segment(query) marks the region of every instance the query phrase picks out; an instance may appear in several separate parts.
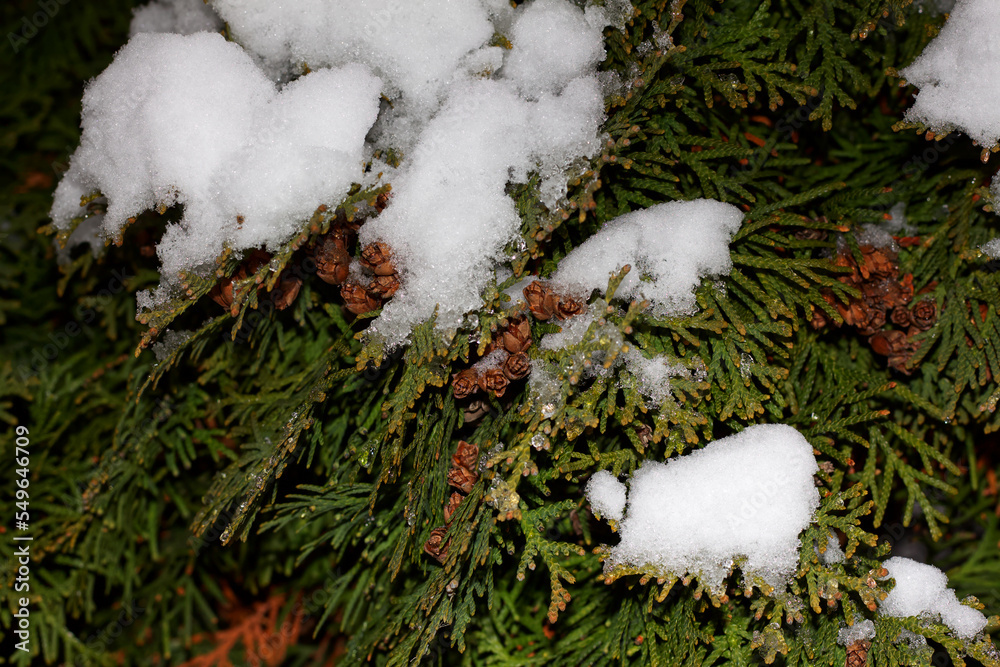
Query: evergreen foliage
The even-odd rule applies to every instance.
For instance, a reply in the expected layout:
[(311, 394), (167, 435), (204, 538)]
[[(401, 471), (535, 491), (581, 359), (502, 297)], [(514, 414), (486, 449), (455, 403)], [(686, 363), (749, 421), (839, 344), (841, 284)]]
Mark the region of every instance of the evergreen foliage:
[[(988, 634), (1000, 628), (1000, 457), (997, 443), (1000, 359), (1000, 288), (996, 264), (976, 250), (1000, 229), (986, 188), (995, 169), (963, 135), (927, 137), (897, 124), (912, 95), (892, 74), (918, 56), (945, 18), (901, 0), (640, 0), (624, 32), (607, 28), (605, 68), (622, 76), (622, 94), (609, 102), (606, 148), (571, 186), (566, 209), (546, 211), (532, 185), (512, 187), (523, 221), (523, 244), (511, 249), (516, 276), (487, 290), (484, 309), (450, 339), (426, 322), (394, 353), (362, 335), (371, 314), (351, 315), (334, 287), (315, 279), (309, 244), (339, 225), (377, 215), (380, 190), (362, 190), (320, 209), (271, 261), (233, 281), (231, 306), (221, 310), (209, 295), (218, 282), (235, 275), (243, 257), (223, 255), (213, 277), (187, 276), (184, 295), (135, 318), (135, 293), (160, 280), (148, 249), (177, 210), (149, 211), (98, 257), (79, 247), (60, 268), (46, 222), (52, 187), (76, 141), (82, 83), (102, 70), (125, 37), (131, 2), (68, 3), (18, 52), (4, 51), (0, 286), (0, 420), (31, 429), (32, 651), (0, 654), (3, 664), (305, 665), (309, 664), (674, 665), (843, 665), (848, 656), (836, 637), (842, 626), (873, 618), (877, 633), (866, 659), (873, 665), (1000, 664)], [(592, 515), (582, 491), (593, 472), (632, 473), (645, 459), (662, 461), (758, 422), (791, 424), (818, 451), (822, 504), (802, 538), (799, 568), (788, 592), (732, 574), (724, 595), (674, 573), (604, 568), (602, 557), (617, 537)], [(616, 215), (666, 201), (703, 197), (737, 204), (747, 215), (731, 246), (733, 272), (697, 289), (698, 313), (665, 319), (611, 299), (624, 271), (590, 304), (602, 314), (579, 343), (557, 350), (528, 349), (535, 366), (554, 378), (549, 396), (533, 395), (522, 381), (474, 409), (453, 393), (452, 376), (474, 363), (520, 314), (502, 292), (525, 274), (551, 275), (561, 258)], [(845, 321), (842, 308), (862, 293), (848, 278), (861, 253), (858, 236), (901, 201), (914, 232), (900, 239), (898, 274), (936, 308), (934, 324), (908, 338), (908, 354), (895, 362)], [(878, 578), (891, 544), (943, 566), (957, 592), (990, 616), (986, 637), (963, 642), (938, 623), (878, 616), (874, 609), (891, 584)], [(602, 356), (607, 367), (628, 349), (674, 357), (693, 373), (673, 380), (671, 397), (653, 408), (624, 368), (587, 380), (583, 361)], [(456, 507), (449, 506), (458, 441), (475, 443), (484, 456)], [(9, 529), (0, 542), (4, 588), (10, 590), (17, 568)], [(277, 307), (279, 277), (290, 272), (304, 281), (289, 308)], [(830, 564), (821, 556), (831, 530), (843, 537), (847, 560)], [(17, 1), (5, 9), (4, 26), (16, 26), (35, 4)], [(534, 341), (559, 326), (528, 317)], [(0, 609), (0, 627), (11, 637), (13, 601)], [(4, 514), (13, 514), (13, 483), (3, 482)], [(444, 549), (424, 549), (434, 528)], [(13, 457), (13, 435), (3, 436), (4, 457)]]

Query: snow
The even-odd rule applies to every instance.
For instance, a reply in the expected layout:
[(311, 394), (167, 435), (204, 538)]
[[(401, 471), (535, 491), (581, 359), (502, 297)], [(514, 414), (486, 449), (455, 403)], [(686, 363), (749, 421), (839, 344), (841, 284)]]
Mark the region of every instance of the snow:
[(57, 247), (57, 259), (60, 264), (65, 264), (70, 261), (71, 251), (75, 246), (86, 244), (90, 246), (90, 251), (96, 259), (104, 249), (103, 235), (101, 231), (101, 226), (104, 218), (103, 214), (97, 213), (83, 220), (74, 230), (68, 238), (65, 247)]
[(221, 20), (203, 0), (156, 0), (135, 9), (133, 19), (130, 26), (130, 37), (140, 33), (173, 33), (187, 35), (204, 31), (212, 32), (220, 30), (223, 25)]
[(890, 209), (888, 219), (882, 221), (878, 226), (885, 231), (892, 235), (912, 235), (916, 233), (916, 227), (908, 223), (905, 212), (906, 206), (906, 202), (898, 202)]
[(917, 7), (917, 11), (922, 13), (925, 9), (934, 15), (951, 12), (953, 8), (956, 0), (917, 0), (916, 5)]
[(175, 331), (167, 329), (161, 339), (152, 345), (152, 349), (158, 363), (162, 362), (166, 359), (191, 338), (192, 334), (190, 331)]
[(933, 566), (898, 556), (885, 561), (883, 565), (888, 571), (888, 577), (895, 579), (895, 586), (879, 606), (879, 612), (884, 615), (894, 617), (922, 616), (935, 619), (939, 618), (958, 637), (969, 639), (984, 629), (987, 622), (985, 616), (979, 611), (960, 603), (954, 591), (947, 587), (948, 581), (946, 573)]
[(286, 74), (305, 63), (309, 68), (338, 66), (350, 63), (362, 63), (374, 70), (386, 84), (386, 94), (392, 98), (401, 96), (416, 114), (426, 117), (439, 104), (441, 91), (469, 53), (485, 45), (494, 33), (487, 9), (475, 0), (360, 0), (349, 2), (314, 0), (280, 3), (269, 0), (213, 0), (212, 6), (227, 23), (236, 41), (260, 57), (270, 73)]
[(842, 627), (838, 633), (837, 643), (842, 646), (849, 646), (859, 641), (865, 640), (869, 641), (874, 638), (876, 634), (874, 622), (870, 620), (863, 620), (851, 626)]
[(321, 203), (340, 200), (362, 171), (364, 139), (377, 114), (380, 81), (360, 65), (349, 65), (337, 70), (317, 70), (278, 90), (241, 48), (215, 33), (186, 35), (141, 33), (132, 38), (103, 73), (87, 86), (83, 100), (83, 137), (58, 188), (51, 213), (57, 228), (67, 228), (71, 218), (81, 215), (80, 196), (99, 189), (109, 202), (101, 227), (105, 235), (115, 237), (131, 217), (157, 205), (184, 204), (184, 220), (167, 228), (157, 249), (165, 279), (213, 260), (227, 243), (239, 251), (264, 244), (275, 246), (288, 239)]
[(995, 38), (995, 28), (1000, 22), (1000, 4), (993, 0), (957, 0), (947, 22), (940, 32), (913, 63), (900, 72), (906, 80), (920, 89), (905, 119), (924, 123), (938, 133), (955, 129), (961, 130), (986, 149), (1000, 141), (1000, 43)]
[(694, 290), (704, 275), (726, 275), (732, 269), (728, 243), (741, 224), (744, 214), (735, 206), (707, 199), (671, 202), (628, 213), (606, 223), (599, 232), (564, 257), (553, 279), (553, 283), (586, 299), (593, 290), (605, 291), (610, 275), (627, 264), (632, 267), (614, 297), (626, 300), (643, 299), (651, 303), (653, 313), (660, 316), (675, 315), (693, 311), (695, 307)]
[(502, 349), (497, 349), (492, 352), (481, 359), (471, 367), (480, 373), (483, 373), (489, 370), (494, 369), (501, 368), (508, 355), (506, 351)]
[(626, 488), (613, 474), (606, 470), (601, 470), (592, 476), (586, 487), (586, 495), (594, 513), (603, 518), (621, 522), (626, 503)]
[(828, 535), (825, 551), (820, 552), (817, 547), (817, 552), (823, 565), (830, 565), (843, 562), (845, 558), (845, 554), (841, 548), (839, 540), (835, 532)]
[[(620, 543), (611, 548), (606, 567), (621, 565), (641, 567), (658, 575), (696, 575), (708, 586), (718, 591), (737, 559), (746, 576), (758, 576), (771, 586), (782, 586), (794, 572), (798, 563), (799, 533), (808, 526), (820, 500), (812, 477), (818, 467), (810, 444), (794, 428), (784, 425), (756, 425), (736, 434), (710, 443), (699, 450), (664, 463), (647, 461), (630, 477), (627, 509), (619, 525)], [(610, 480), (603, 479), (588, 500), (606, 510), (612, 494)]]
[[(601, 147), (597, 132), (604, 117), (604, 102), (597, 77), (592, 72), (597, 56), (560, 72), (518, 73), (507, 79), (512, 54), (523, 53), (516, 45), (507, 56), (498, 79), (458, 77), (442, 95), (444, 104), (422, 129), (412, 151), (393, 179), (393, 198), (384, 212), (361, 229), (362, 243), (381, 240), (397, 250), (402, 287), (371, 326), (370, 332), (379, 334), (391, 345), (403, 343), (414, 325), (429, 318), (437, 310), (439, 328), (446, 330), (459, 326), (463, 314), (482, 305), (480, 294), (491, 278), (495, 264), (503, 260), (505, 247), (519, 238), (521, 222), (512, 199), (505, 193), (508, 182), (525, 183), (533, 170), (543, 177), (540, 188), (543, 203), (554, 208), (566, 193), (566, 172), (578, 161), (593, 157)], [(553, 12), (578, 18), (559, 28), (572, 49), (575, 40), (600, 40), (601, 29), (585, 19), (583, 13), (564, 0), (535, 2), (522, 11), (516, 22), (525, 31), (538, 22), (542, 31)], [(546, 76), (530, 96), (520, 92), (520, 87)]]
[(508, 55), (504, 68), (504, 77), (512, 82), (522, 94), (534, 100), (546, 93), (557, 94), (567, 82), (590, 73), (605, 56), (602, 29), (606, 22), (602, 8), (589, 7), (587, 13), (564, 0), (536, 0), (520, 12), (512, 27), (510, 37), (513, 47)]
[(671, 394), (670, 378), (689, 374), (687, 369), (683, 366), (662, 355), (647, 357), (634, 348), (622, 355), (627, 371), (637, 380), (639, 391), (648, 398), (653, 406), (660, 406)]
[(594, 321), (594, 313), (587, 311), (559, 322), (562, 331), (546, 334), (539, 340), (539, 348), (545, 350), (560, 350), (577, 344), (583, 341), (584, 336)]
[[(383, 241), (393, 249), (402, 286), (367, 330), (391, 347), (406, 343), (413, 327), (436, 314), (439, 330), (448, 333), (464, 325), (466, 314), (482, 306), (481, 293), (508, 260), (511, 245), (520, 240), (521, 221), (507, 188), (538, 174), (540, 201), (551, 210), (564, 204), (568, 178), (581, 172), (603, 145), (604, 89), (596, 68), (604, 58), (603, 31), (608, 24), (620, 25), (633, 9), (623, 0), (582, 8), (569, 0), (534, 0), (514, 8), (499, 0), (449, 0), (273, 3), (262, 0), (213, 0), (211, 7), (227, 23), (236, 43), (207, 31), (187, 35), (139, 31), (85, 92), (82, 142), (58, 188), (51, 213), (56, 227), (64, 230), (81, 213), (80, 198), (98, 189), (107, 199), (107, 212), (99, 225), (104, 237), (115, 238), (132, 217), (157, 206), (183, 205), (183, 220), (167, 228), (157, 248), (164, 286), (175, 285), (180, 271), (207, 272), (222, 249), (277, 248), (298, 232), (320, 204), (336, 205), (353, 185), (392, 184), (388, 207), (361, 227), (360, 243)], [(586, 298), (626, 262), (634, 267), (618, 296), (648, 299), (659, 316), (693, 310), (693, 291), (703, 276), (726, 274), (730, 268), (728, 244), (743, 215), (731, 205), (701, 200), (663, 204), (619, 217), (563, 260), (553, 282)], [(193, 0), (159, 0), (136, 11), (136, 30), (183, 32), (216, 27), (211, 10)], [(402, 160), (396, 169), (372, 156), (390, 146)], [(162, 289), (144, 296), (143, 304), (153, 307), (170, 292)], [(489, 44), (497, 33), (511, 41), (510, 50)], [(666, 368), (641, 367), (660, 379)]]
[(895, 241), (891, 233), (885, 229), (882, 225), (871, 224), (867, 224), (862, 227), (861, 231), (857, 233), (857, 241), (859, 245), (867, 245), (876, 248), (886, 248), (894, 252), (898, 252), (898, 245)]
[(980, 251), (992, 259), (996, 259), (1000, 258), (1000, 238), (994, 238), (979, 247)]
[[(507, 181), (524, 182), (539, 161), (543, 172), (557, 170), (570, 152), (580, 147), (574, 140), (584, 133), (594, 137), (588, 155), (597, 150), (596, 131), (603, 118), (603, 102), (593, 76), (562, 95), (535, 103), (523, 100), (508, 84), (492, 80), (468, 80), (456, 86), (450, 99), (427, 126), (411, 156), (393, 179), (393, 196), (388, 207), (360, 230), (362, 244), (382, 240), (398, 253), (402, 287), (372, 325), (372, 331), (382, 334), (391, 345), (401, 343), (414, 325), (430, 317), (438, 305), (438, 323), (441, 328), (457, 327), (464, 313), (483, 304), (479, 293), (491, 281), (493, 265), (503, 259), (505, 246), (518, 237), (521, 223), (513, 201), (505, 192)], [(543, 102), (565, 112), (564, 119), (575, 115), (578, 122), (561, 127), (558, 133), (542, 134), (535, 122)]]
[(530, 396), (534, 404), (545, 420), (551, 418), (562, 405), (564, 401), (562, 394), (563, 386), (562, 382), (553, 368), (542, 359), (532, 359), (528, 387)]

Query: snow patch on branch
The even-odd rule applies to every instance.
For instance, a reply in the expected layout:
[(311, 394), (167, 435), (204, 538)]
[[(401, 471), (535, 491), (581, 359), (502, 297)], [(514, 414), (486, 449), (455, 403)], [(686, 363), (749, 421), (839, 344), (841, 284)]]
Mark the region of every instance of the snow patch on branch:
[[(739, 559), (744, 575), (757, 575), (773, 587), (785, 584), (798, 565), (799, 533), (809, 525), (820, 499), (812, 477), (818, 468), (811, 444), (793, 428), (785, 425), (757, 425), (731, 436), (709, 443), (705, 448), (663, 463), (647, 461), (631, 476), (627, 507), (619, 524), (620, 543), (610, 549), (606, 569), (620, 565), (640, 567), (658, 575), (695, 575), (710, 588), (720, 591), (723, 581)], [(594, 510), (612, 517), (617, 506), (612, 501), (613, 486), (602, 478), (586, 492)]]
[(1000, 140), (1000, 50), (997, 46), (995, 31), (1000, 21), (1000, 4), (993, 0), (958, 0), (940, 32), (915, 61), (900, 72), (907, 81), (920, 89), (911, 108), (906, 115), (907, 120), (923, 123), (936, 132), (961, 130), (984, 148), (989, 148)]
[(733, 205), (705, 199), (661, 204), (620, 216), (606, 223), (601, 230), (562, 259), (552, 283), (587, 299), (593, 290), (606, 291), (609, 277), (627, 265), (632, 267), (615, 294), (616, 299), (650, 301), (654, 314), (662, 316), (677, 315), (693, 311), (695, 307), (694, 291), (703, 276), (728, 274), (731, 269), (729, 242), (742, 223), (743, 213)]
[(51, 214), (57, 228), (66, 228), (72, 218), (82, 215), (81, 197), (97, 189), (107, 198), (107, 212), (100, 226), (108, 238), (119, 234), (130, 218), (159, 205), (184, 204), (184, 216), (180, 223), (168, 226), (157, 249), (167, 284), (182, 270), (195, 269), (213, 260), (227, 244), (238, 251), (263, 245), (276, 246), (290, 238), (321, 203), (341, 199), (362, 171), (365, 136), (377, 116), (381, 82), (360, 64), (315, 71), (278, 90), (241, 48), (214, 33), (186, 35), (145, 33), (136, 35), (117, 55), (113, 63), (87, 87), (83, 100), (83, 137), (57, 190)]
[(953, 589), (948, 588), (947, 574), (934, 566), (902, 557), (894, 557), (882, 563), (895, 582), (895, 586), (879, 605), (879, 613), (893, 617), (923, 617), (942, 621), (957, 636), (968, 640), (983, 630), (987, 622), (986, 617), (979, 611), (960, 602)]

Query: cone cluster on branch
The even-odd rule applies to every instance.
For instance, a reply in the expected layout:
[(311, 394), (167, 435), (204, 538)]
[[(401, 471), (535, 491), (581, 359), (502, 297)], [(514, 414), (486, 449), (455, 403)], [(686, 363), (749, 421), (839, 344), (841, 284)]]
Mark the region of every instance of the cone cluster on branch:
[[(856, 260), (847, 244), (841, 244), (834, 261), (835, 265), (851, 269), (851, 273), (840, 277), (839, 281), (859, 289), (861, 298), (852, 298), (846, 303), (838, 302), (830, 291), (823, 294), (826, 301), (838, 311), (846, 325), (855, 328), (860, 335), (867, 337), (874, 352), (888, 358), (888, 367), (906, 374), (912, 372), (906, 365), (920, 344), (914, 340), (917, 335), (930, 328), (937, 321), (937, 307), (933, 297), (925, 297), (914, 302), (913, 275), (908, 273), (900, 278), (897, 252), (893, 247), (867, 244), (860, 245), (861, 261)], [(815, 330), (834, 322), (821, 311), (815, 309), (811, 324)], [(924, 290), (932, 289), (933, 284)]]
[[(452, 384), (455, 399), (463, 399), (480, 391), (491, 393), (498, 398), (503, 396), (510, 382), (520, 380), (528, 376), (531, 370), (530, 359), (526, 352), (532, 343), (530, 322), (526, 313), (511, 318), (505, 328), (495, 334), (491, 344), (484, 353), (484, 358), (501, 351), (499, 358), (485, 368), (470, 367), (453, 375)], [(585, 303), (568, 296), (558, 294), (542, 281), (536, 280), (522, 289), (528, 311), (535, 319), (543, 321), (553, 319), (563, 320), (583, 312), (586, 307)]]
[(536, 319), (545, 321), (554, 317), (561, 320), (581, 313), (585, 308), (585, 304), (570, 297), (558, 295), (549, 286), (537, 280), (531, 283), (522, 290), (529, 309)]
[(465, 496), (470, 493), (478, 478), (479, 449), (477, 445), (460, 440), (456, 452), (452, 457), (452, 465), (448, 472), (447, 479), (449, 485), (458, 489), (450, 495), (444, 510), (445, 525), (434, 528), (424, 545), (424, 551), (429, 555), (442, 563), (446, 560), (450, 541), (446, 537), (452, 519)]
[[(385, 299), (390, 299), (401, 286), (390, 247), (382, 242), (372, 243), (361, 249), (359, 261), (364, 276), (351, 281), (351, 265), (354, 259), (349, 251), (361, 225), (348, 220), (343, 211), (339, 211), (329, 232), (316, 239), (307, 247), (306, 254), (314, 261), (316, 276), (328, 284), (339, 285), (345, 308), (355, 314), (362, 314), (379, 308)], [(233, 283), (246, 279), (272, 258), (270, 254), (258, 249), (250, 251), (233, 275), (222, 279), (210, 293), (210, 297), (223, 308), (231, 310), (234, 316), (238, 314), (234, 309)], [(271, 292), (271, 299), (278, 311), (287, 308), (295, 301), (303, 283), (300, 271), (293, 272), (286, 268)], [(374, 208), (377, 213), (384, 209), (388, 201), (389, 193), (382, 193), (375, 199)], [(259, 293), (265, 287), (261, 284), (257, 288)], [(325, 206), (320, 206), (320, 212), (325, 211)]]
[(491, 393), (498, 398), (503, 396), (510, 382), (523, 379), (530, 374), (530, 360), (526, 352), (532, 343), (530, 324), (526, 316), (519, 316), (509, 320), (507, 326), (494, 337), (493, 344), (487, 349), (485, 357), (497, 353), (496, 364), (486, 368), (469, 367), (453, 375), (452, 384), (455, 399), (463, 399), (481, 390), (485, 393)]
[(341, 286), (341, 294), (348, 310), (355, 314), (360, 314), (372, 311), (381, 306), (382, 300), (390, 298), (398, 289), (400, 285), (397, 272), (392, 260), (392, 252), (386, 244), (380, 241), (365, 246), (361, 251), (360, 262), (366, 272), (373, 274), (367, 285), (357, 281), (348, 281)]
[[(223, 308), (230, 311), (235, 316), (239, 314), (234, 308), (234, 282), (243, 281), (257, 272), (261, 267), (270, 261), (271, 255), (263, 250), (255, 249), (249, 252), (232, 276), (220, 280), (209, 293), (210, 298)], [(272, 302), (277, 310), (282, 310), (287, 308), (293, 303), (299, 292), (303, 283), (300, 277), (287, 270), (282, 272), (277, 283), (270, 293)], [(256, 288), (259, 297), (265, 286), (261, 282)]]

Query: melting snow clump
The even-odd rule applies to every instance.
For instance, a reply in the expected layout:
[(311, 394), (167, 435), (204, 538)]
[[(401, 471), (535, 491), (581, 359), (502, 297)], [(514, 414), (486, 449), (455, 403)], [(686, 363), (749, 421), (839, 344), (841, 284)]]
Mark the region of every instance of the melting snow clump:
[[(600, 8), (590, 7), (586, 13), (564, 0), (535, 0), (516, 18), (511, 31), (512, 48), (506, 59), (504, 74), (527, 98), (536, 99), (545, 93), (556, 94), (571, 80), (591, 73), (598, 63), (605, 59), (602, 29), (607, 22)], [(562, 35), (562, 39), (554, 40), (552, 35)]]
[(823, 565), (830, 565), (843, 562), (845, 558), (845, 554), (841, 548), (839, 540), (836, 534), (832, 533), (827, 537), (826, 550), (821, 552), (817, 546), (817, 552)]
[(660, 406), (671, 394), (670, 378), (688, 374), (687, 370), (683, 365), (673, 362), (667, 356), (659, 355), (650, 358), (646, 357), (636, 349), (632, 348), (622, 356), (627, 370), (637, 382), (640, 392), (647, 397), (654, 406)]
[(546, 334), (539, 340), (539, 348), (545, 350), (559, 350), (580, 343), (594, 320), (594, 313), (587, 311), (569, 318), (559, 323), (561, 330), (557, 332)]
[(692, 311), (695, 306), (694, 289), (704, 275), (726, 275), (732, 268), (728, 244), (742, 222), (743, 214), (736, 206), (711, 200), (702, 199), (664, 203), (623, 215), (606, 223), (601, 230), (562, 259), (552, 281), (587, 298), (593, 290), (605, 291), (610, 275), (627, 264), (632, 267), (614, 296), (624, 300), (642, 299), (649, 301), (655, 315), (674, 315)]
[(995, 47), (995, 29), (1000, 23), (1000, 4), (994, 0), (958, 0), (940, 32), (913, 63), (900, 72), (906, 80), (920, 89), (913, 106), (906, 114), (907, 120), (924, 123), (937, 132), (959, 129), (985, 149), (1000, 141), (1000, 52)]
[(938, 568), (903, 557), (893, 557), (882, 564), (888, 571), (888, 577), (895, 579), (895, 586), (879, 606), (879, 611), (882, 615), (897, 617), (924, 616), (941, 620), (956, 636), (967, 639), (982, 631), (987, 622), (986, 617), (978, 610), (961, 604), (954, 591), (948, 587), (947, 575)]
[(152, 350), (156, 358), (157, 362), (161, 362), (170, 356), (173, 352), (184, 344), (193, 335), (188, 331), (174, 331), (168, 329), (161, 338), (162, 339), (152, 345)]
[[(799, 533), (809, 525), (820, 499), (812, 477), (818, 468), (811, 444), (792, 427), (784, 425), (757, 425), (731, 436), (710, 443), (702, 449), (663, 463), (646, 461), (633, 475), (629, 483), (627, 508), (619, 525), (620, 543), (611, 548), (606, 568), (622, 565), (639, 567), (654, 574), (696, 575), (709, 587), (719, 591), (732, 566), (739, 564), (745, 575), (757, 575), (773, 586), (782, 586), (794, 572), (798, 563)], [(593, 496), (588, 486), (588, 500), (607, 511), (614, 483), (623, 494), (626, 487), (612, 479), (601, 478)]]
[(864, 620), (854, 624), (853, 626), (847, 626), (840, 629), (838, 633), (837, 643), (843, 646), (848, 646), (862, 640), (870, 640), (874, 638), (876, 634), (874, 622), (870, 620)]
[(306, 62), (310, 68), (338, 66), (357, 61), (371, 67), (386, 83), (386, 94), (393, 98), (402, 96), (406, 105), (419, 108), (421, 116), (426, 117), (438, 104), (442, 89), (467, 55), (484, 46), (494, 33), (488, 10), (475, 0), (456, 2), (449, 0), (369, 0), (362, 2), (315, 0), (307, 2), (275, 2), (271, 0), (213, 0), (212, 6), (227, 23), (235, 39), (260, 58), (266, 70), (276, 76), (287, 76)]
[(988, 256), (992, 259), (996, 259), (1000, 258), (1000, 238), (995, 238), (980, 246), (979, 250)]

